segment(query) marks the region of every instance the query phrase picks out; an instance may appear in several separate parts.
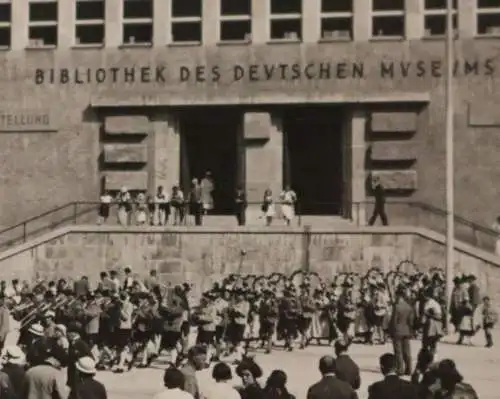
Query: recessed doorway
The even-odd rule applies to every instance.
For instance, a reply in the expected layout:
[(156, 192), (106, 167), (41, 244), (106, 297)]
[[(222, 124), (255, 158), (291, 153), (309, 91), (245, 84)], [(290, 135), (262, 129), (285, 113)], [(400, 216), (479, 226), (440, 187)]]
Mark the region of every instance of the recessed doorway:
[(284, 156), (284, 183), (289, 185), (297, 193), (299, 212), (304, 215), (338, 215), (342, 214), (343, 188), (343, 137), (345, 112), (342, 107), (326, 106), (316, 107), (305, 106), (288, 108), (284, 111), (283, 130), (285, 135)]
[(211, 214), (228, 214), (234, 212), (234, 197), (237, 185), (240, 184), (240, 166), (238, 144), (238, 138), (241, 131), (242, 113), (238, 110), (233, 108), (217, 107), (206, 107), (202, 108), (190, 108), (180, 112), (180, 130), (182, 139), (181, 158), (181, 180), (184, 192), (187, 193), (193, 178), (202, 179), (207, 171), (210, 171), (213, 177), (215, 190), (213, 194), (214, 202), (214, 208)]

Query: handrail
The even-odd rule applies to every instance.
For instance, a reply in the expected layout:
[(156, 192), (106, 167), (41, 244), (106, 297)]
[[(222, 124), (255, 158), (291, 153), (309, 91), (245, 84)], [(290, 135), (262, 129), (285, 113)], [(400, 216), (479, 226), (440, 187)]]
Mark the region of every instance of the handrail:
[[(97, 212), (101, 203), (96, 201), (76, 201), (61, 205), (9, 227), (0, 231), (0, 251), (17, 244), (24, 243), (29, 239), (47, 231), (68, 224), (84, 224), (95, 223), (97, 219)], [(433, 230), (443, 232), (445, 227), (446, 211), (433, 205), (416, 201), (387, 201), (386, 208), (391, 224), (410, 225), (429, 228)], [(468, 243), (493, 252), (499, 233), (493, 229), (471, 221), (459, 215), (455, 215), (456, 229), (456, 235), (461, 236), (460, 239)], [(342, 216), (359, 225), (365, 225), (370, 209), (373, 205), (373, 201), (356, 202), (339, 204), (328, 202), (316, 202), (308, 205), (327, 206), (336, 206)], [(297, 202), (296, 207), (297, 223), (301, 226), (303, 218), (307, 217), (307, 213), (301, 212), (301, 204)], [(397, 207), (403, 207), (404, 211), (397, 217), (392, 216), (397, 213)], [(261, 206), (260, 202), (250, 202), (248, 204)], [(117, 207), (117, 203), (112, 203), (111, 207)], [(442, 219), (436, 221), (435, 216)], [(462, 229), (466, 228), (465, 235)]]

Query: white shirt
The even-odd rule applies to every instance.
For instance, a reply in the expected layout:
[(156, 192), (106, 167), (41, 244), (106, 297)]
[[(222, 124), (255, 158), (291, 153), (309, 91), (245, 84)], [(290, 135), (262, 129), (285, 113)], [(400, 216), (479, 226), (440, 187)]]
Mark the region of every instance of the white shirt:
[(432, 309), (435, 318), (440, 318), (442, 313), (442, 309), (440, 305), (436, 300), (432, 298), (427, 298), (429, 299), (425, 302), (424, 309), (424, 314), (428, 315)]
[(214, 381), (210, 384), (206, 384), (208, 385), (202, 388), (201, 395), (204, 399), (241, 399), (239, 392), (232, 386), (225, 382), (217, 382)]
[(183, 391), (178, 388), (174, 388), (176, 389), (166, 389), (163, 391), (155, 395), (153, 399), (193, 399), (193, 397), (190, 393)]

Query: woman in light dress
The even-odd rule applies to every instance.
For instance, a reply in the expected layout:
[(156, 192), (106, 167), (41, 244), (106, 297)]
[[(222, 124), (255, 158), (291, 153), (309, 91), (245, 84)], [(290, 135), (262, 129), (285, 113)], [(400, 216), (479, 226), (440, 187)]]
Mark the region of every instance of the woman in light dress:
[(289, 226), (294, 218), (295, 214), (295, 204), (297, 200), (296, 193), (289, 187), (291, 186), (286, 186), (285, 190), (281, 193), (280, 198), (282, 215), (287, 225)]
[(264, 217), (266, 221), (266, 226), (270, 226), (272, 223), (273, 219), (275, 215), (275, 207), (273, 197), (272, 190), (268, 188), (268, 189), (265, 190), (263, 200), (261, 207), (262, 212)]
[(136, 202), (136, 223), (138, 225), (142, 225), (146, 224), (148, 218), (147, 217), (148, 203), (147, 205), (146, 197), (144, 193), (140, 193), (137, 195)]
[(500, 256), (500, 215), (496, 220), (492, 227), (494, 231), (498, 234), (496, 239), (495, 248), (495, 254), (498, 256)]
[(213, 180), (211, 172), (207, 171), (204, 178), (202, 179), (200, 184), (201, 190), (201, 200), (203, 209), (203, 213), (206, 214), (214, 208), (214, 204), (213, 193), (215, 189)]
[(118, 203), (118, 221), (120, 225), (125, 226), (129, 225), (130, 219), (130, 213), (132, 209), (132, 204), (131, 206), (132, 199), (130, 193), (126, 187), (122, 187), (115, 201)]

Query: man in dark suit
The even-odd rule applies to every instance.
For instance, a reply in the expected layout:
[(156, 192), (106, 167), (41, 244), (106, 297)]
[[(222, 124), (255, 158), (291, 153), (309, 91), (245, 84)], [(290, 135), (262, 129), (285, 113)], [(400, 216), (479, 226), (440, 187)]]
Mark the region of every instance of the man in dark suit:
[(407, 287), (401, 286), (397, 288), (396, 301), (393, 308), (390, 324), (390, 329), (396, 361), (396, 369), (399, 375), (411, 375), (412, 370), (410, 340), (414, 332), (413, 330), (415, 325), (415, 312), (414, 308), (409, 302), (409, 291)]
[(360, 371), (358, 366), (347, 353), (350, 343), (342, 339), (338, 339), (335, 343), (334, 347), (336, 356), (335, 364), (336, 368), (335, 373), (338, 379), (348, 383), (354, 390), (358, 390), (361, 384)]
[(419, 399), (419, 394), (418, 387), (411, 383), (400, 378), (396, 373), (396, 357), (390, 353), (386, 353), (379, 358), (379, 362), (382, 374), (384, 375), (384, 379), (369, 386), (368, 391), (368, 399), (386, 399), (390, 398), (407, 399)]
[(379, 177), (372, 177), (372, 191), (375, 201), (373, 212), (368, 222), (368, 226), (373, 226), (377, 218), (380, 217), (383, 225), (386, 226), (388, 225), (388, 218), (385, 210), (386, 196), (385, 189), (382, 184)]
[(322, 379), (308, 389), (307, 399), (329, 399), (333, 398), (338, 399), (359, 399), (355, 391), (348, 383), (341, 380), (335, 376), (335, 359), (331, 356), (323, 356), (319, 362), (319, 369), (322, 375)]

